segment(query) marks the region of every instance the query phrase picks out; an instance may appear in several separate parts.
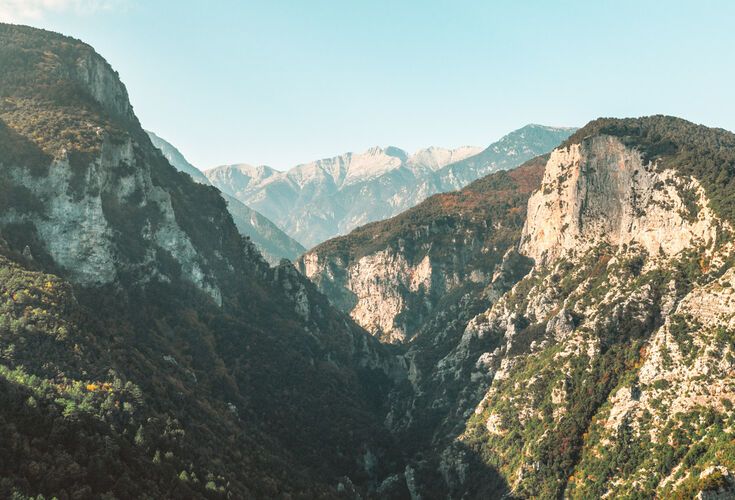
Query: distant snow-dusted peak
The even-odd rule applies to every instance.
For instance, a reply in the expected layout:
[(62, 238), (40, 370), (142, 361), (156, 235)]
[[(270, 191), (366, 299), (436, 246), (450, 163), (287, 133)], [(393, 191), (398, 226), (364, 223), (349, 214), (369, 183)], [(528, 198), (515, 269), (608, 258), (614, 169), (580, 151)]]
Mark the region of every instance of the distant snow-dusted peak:
[(464, 146), (452, 149), (437, 147), (433, 146), (416, 151), (409, 159), (408, 163), (413, 166), (428, 168), (432, 170), (436, 170), (445, 166), (451, 163), (457, 162), (481, 152), (483, 148), (471, 146)]
[(403, 166), (407, 155), (404, 150), (394, 147), (389, 147), (384, 149), (379, 147), (374, 147), (363, 153), (352, 154), (344, 184), (351, 184), (378, 177)]

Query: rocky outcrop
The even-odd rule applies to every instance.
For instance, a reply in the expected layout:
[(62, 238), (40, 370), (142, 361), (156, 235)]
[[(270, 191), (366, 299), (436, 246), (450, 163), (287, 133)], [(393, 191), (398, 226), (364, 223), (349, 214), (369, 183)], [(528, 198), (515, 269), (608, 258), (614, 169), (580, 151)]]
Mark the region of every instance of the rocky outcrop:
[[(584, 498), (642, 494), (666, 497), (684, 491), (705, 496), (729, 489), (730, 466), (712, 476), (711, 450), (721, 449), (717, 441), (730, 439), (731, 430), (720, 431), (699, 419), (716, 414), (730, 419), (733, 389), (727, 381), (731, 369), (729, 348), (735, 303), (730, 299), (732, 247), (722, 235), (731, 233), (730, 224), (714, 212), (711, 200), (699, 180), (674, 168), (665, 168), (666, 157), (646, 162), (642, 152), (614, 135), (582, 133), (579, 138), (552, 153), (540, 188), (531, 198), (520, 251), (535, 260), (534, 270), (488, 310), (471, 321), (455, 351), (440, 364), (446, 370), (477, 358), (478, 379), (490, 382), (461, 441), (479, 443), (478, 452), (493, 454), (514, 493), (520, 497), (556, 495)], [(497, 348), (480, 352), (475, 345), (495, 337)], [(556, 484), (541, 479), (547, 475), (558, 475)], [(697, 448), (701, 454), (695, 458), (686, 451)]]
[(528, 218), (522, 239), (521, 252), (541, 263), (574, 253), (581, 255), (603, 242), (613, 246), (639, 244), (652, 256), (671, 256), (698, 244), (713, 244), (715, 239), (714, 215), (706, 202), (704, 190), (697, 180), (680, 176), (672, 169), (659, 171), (653, 163), (644, 164), (640, 152), (627, 147), (617, 138), (610, 136), (596, 136), (577, 144), (554, 151), (547, 164), (541, 189), (529, 199)]
[(322, 274), (328, 274), (331, 278), (337, 274), (345, 275), (346, 281), (332, 286), (342, 289), (333, 293), (335, 305), (341, 306), (359, 324), (383, 341), (393, 343), (407, 341), (414, 332), (399, 318), (416, 302), (428, 301), (432, 291), (432, 270), (430, 257), (426, 255), (417, 265), (411, 265), (401, 253), (388, 250), (384, 250), (372, 255), (363, 257), (347, 269), (329, 269), (321, 266), (317, 254), (306, 255), (301, 261), (304, 274), (315, 279)]
[[(24, 213), (13, 210), (0, 215), (0, 227), (31, 225), (39, 241), (43, 242), (42, 248), (31, 248), (37, 254), (47, 253), (58, 267), (75, 282), (85, 286), (100, 286), (116, 282), (125, 274), (135, 274), (135, 280), (170, 279), (157, 265), (158, 252), (167, 252), (181, 267), (182, 276), (208, 294), (218, 303), (221, 299), (221, 293), (216, 282), (205, 275), (206, 262), (196, 250), (189, 237), (177, 222), (169, 192), (154, 184), (149, 168), (139, 160), (139, 146), (130, 138), (121, 144), (102, 138), (100, 153), (81, 173), (71, 165), (68, 157), (60, 156), (49, 167), (47, 176), (40, 178), (31, 174), (21, 165), (5, 167), (4, 173), (17, 189), (23, 189), (42, 202), (44, 209), (39, 213)], [(127, 256), (121, 245), (129, 242), (120, 240), (120, 229), (115, 227), (126, 206), (134, 206), (129, 215), (142, 215), (146, 219), (139, 221), (141, 232), (137, 236), (146, 249), (133, 256)]]
[(88, 46), (86, 51), (82, 52), (76, 60), (74, 77), (85, 89), (102, 107), (108, 113), (114, 117), (132, 123), (137, 121), (129, 101), (127, 90), (117, 74), (108, 63)]

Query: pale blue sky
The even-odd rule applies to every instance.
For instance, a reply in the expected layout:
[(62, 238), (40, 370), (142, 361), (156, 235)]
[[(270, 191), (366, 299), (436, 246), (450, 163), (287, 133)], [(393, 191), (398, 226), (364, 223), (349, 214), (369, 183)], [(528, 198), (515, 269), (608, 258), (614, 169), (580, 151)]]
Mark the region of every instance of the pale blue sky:
[(486, 145), (507, 132), (528, 123), (579, 126), (598, 116), (633, 116), (660, 113), (677, 115), (703, 124), (735, 129), (735, 1), (464, 1), (302, 0), (298, 1), (0, 0), (0, 18), (56, 30), (91, 43), (118, 71), (127, 85), (135, 110), (144, 126), (172, 142), (199, 168), (234, 162), (266, 164), (282, 169), (301, 162), (378, 145), (395, 145), (411, 151), (426, 146)]

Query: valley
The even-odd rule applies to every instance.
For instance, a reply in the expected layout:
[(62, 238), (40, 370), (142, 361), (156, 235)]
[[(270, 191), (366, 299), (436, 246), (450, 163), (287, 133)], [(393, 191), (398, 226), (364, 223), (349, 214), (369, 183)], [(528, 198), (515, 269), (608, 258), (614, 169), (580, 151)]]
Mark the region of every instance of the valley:
[(317, 161), (281, 173), (265, 167), (226, 166), (200, 173), (175, 147), (142, 127), (118, 73), (88, 44), (50, 31), (0, 23), (0, 498), (411, 498), (728, 498), (735, 495), (735, 365), (735, 133), (664, 115), (596, 119), (577, 129), (528, 125), (486, 148), (426, 149), (412, 155), (393, 147)]

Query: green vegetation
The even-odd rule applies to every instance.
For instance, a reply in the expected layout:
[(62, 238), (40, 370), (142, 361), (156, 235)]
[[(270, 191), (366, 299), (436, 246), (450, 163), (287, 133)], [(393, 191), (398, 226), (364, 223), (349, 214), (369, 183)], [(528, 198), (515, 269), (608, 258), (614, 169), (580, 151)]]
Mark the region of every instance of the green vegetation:
[[(69, 158), (73, 170), (69, 193), (75, 199), (98, 197), (110, 228), (117, 275), (115, 283), (88, 289), (65, 281), (65, 269), (57, 269), (33, 225), (46, 216), (40, 200), (12, 183), (12, 175), (0, 176), (0, 211), (20, 213), (20, 222), (0, 226), (0, 463), (0, 497), (119, 498), (139, 497), (216, 498), (335, 497), (336, 477), (347, 476), (363, 487), (369, 483), (367, 471), (353, 458), (368, 450), (379, 459), (374, 473), (383, 477), (400, 469), (391, 439), (382, 432), (385, 401), (375, 396), (388, 392), (393, 382), (383, 371), (359, 364), (359, 354), (381, 361), (384, 349), (337, 312), (294, 269), (269, 269), (252, 245), (240, 236), (217, 190), (193, 183), (187, 175), (175, 171), (150, 142), (129, 110), (124, 89), (104, 61), (82, 42), (35, 29), (0, 25), (0, 170), (40, 177), (48, 174), (52, 158)], [(170, 200), (175, 223), (187, 234), (205, 276), (222, 294), (221, 308), (184, 276), (177, 255), (158, 246), (152, 236), (161, 226), (163, 204), (156, 201), (163, 192)], [(82, 71), (91, 63), (107, 71), (110, 103), (96, 101)], [(150, 179), (157, 194), (151, 197), (139, 190), (121, 195), (123, 181), (139, 175)], [(297, 288), (307, 294), (310, 320), (297, 314), (292, 294)], [(88, 182), (86, 174), (91, 164), (106, 175), (104, 187)], [(126, 152), (126, 161), (109, 161), (109, 150)]]

